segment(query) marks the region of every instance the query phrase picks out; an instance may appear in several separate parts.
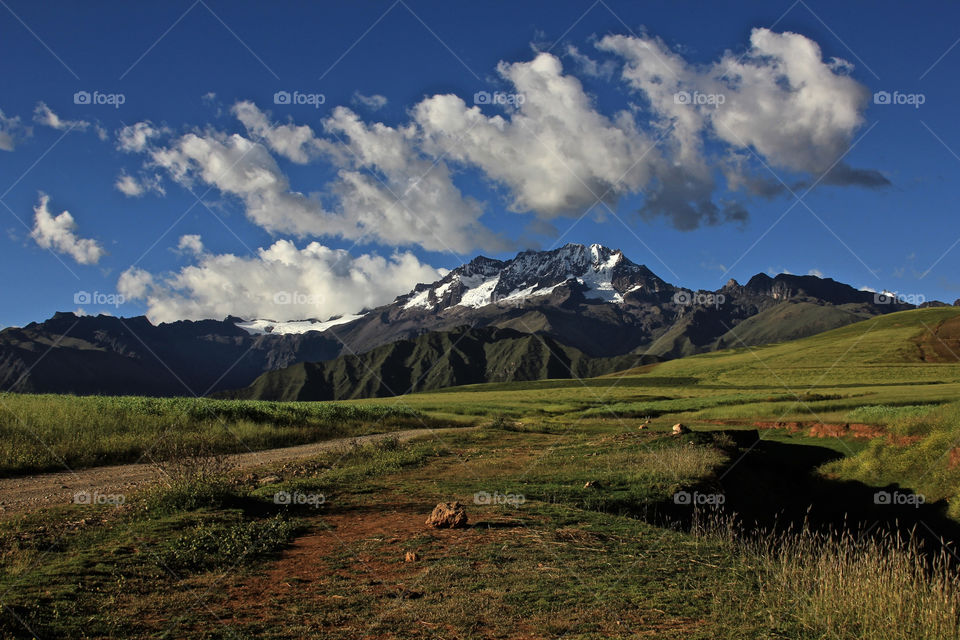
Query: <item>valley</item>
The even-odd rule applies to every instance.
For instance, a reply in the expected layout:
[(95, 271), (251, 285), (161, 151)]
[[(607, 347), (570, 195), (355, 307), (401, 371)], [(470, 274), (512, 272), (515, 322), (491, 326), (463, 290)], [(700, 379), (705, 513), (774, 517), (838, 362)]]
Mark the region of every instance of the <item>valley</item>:
[[(277, 403), (243, 400), (127, 400), (126, 416), (142, 415), (142, 425), (169, 422), (163, 436), (170, 446), (151, 452), (153, 480), (118, 489), (105, 474), (92, 495), (124, 495), (123, 504), (65, 504), (69, 497), (12, 508), (0, 520), (5, 599), (0, 629), (11, 638), (27, 627), (48, 634), (76, 635), (78, 620), (96, 618), (89, 636), (191, 635), (202, 629), (211, 637), (289, 637), (291, 633), (332, 637), (418, 637), (426, 632), (451, 637), (634, 637), (650, 633), (663, 638), (812, 637), (957, 638), (955, 562), (950, 549), (960, 535), (960, 471), (952, 454), (960, 410), (960, 359), (951, 360), (960, 311), (947, 307), (891, 313), (796, 341), (707, 353), (586, 378), (484, 383), (389, 397), (333, 403)], [(222, 456), (237, 445), (212, 439), (208, 419), (228, 432), (243, 414), (252, 434), (280, 428), (298, 411), (331, 428), (349, 417), (357, 426), (313, 431), (322, 441), (347, 428), (362, 438), (284, 455), (266, 450), (264, 464)], [(470, 518), (466, 529), (432, 529), (423, 524), (434, 503), (457, 500)], [(136, 443), (138, 434), (107, 418), (119, 399), (92, 398), (104, 430), (112, 423), (118, 440)], [(44, 415), (30, 396), (7, 395), (3, 404), (29, 426)], [(271, 440), (236, 433), (247, 447), (269, 449)], [(198, 431), (174, 427), (186, 415), (196, 415)], [(426, 424), (398, 439), (388, 433), (420, 421)], [(892, 598), (901, 603), (896, 611), (878, 605)], [(690, 433), (670, 435), (677, 422)]]

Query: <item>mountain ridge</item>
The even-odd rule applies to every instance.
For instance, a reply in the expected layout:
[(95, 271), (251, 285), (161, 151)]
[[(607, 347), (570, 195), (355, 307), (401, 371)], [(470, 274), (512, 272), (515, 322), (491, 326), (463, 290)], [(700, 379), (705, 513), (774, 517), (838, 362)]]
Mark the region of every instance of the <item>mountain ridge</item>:
[(167, 395), (200, 395), (249, 386), (260, 374), (305, 362), (324, 362), (348, 355), (359, 355), (400, 340), (415, 340), (423, 334), (456, 332), (459, 327), (503, 329), (544, 336), (593, 360), (633, 354), (669, 359), (731, 346), (747, 346), (798, 338), (892, 311), (914, 307), (824, 277), (758, 274), (742, 285), (732, 279), (716, 291), (693, 291), (665, 282), (644, 265), (633, 263), (621, 251), (597, 245), (569, 244), (551, 251), (526, 251), (507, 261), (478, 256), (432, 283), (422, 283), (387, 304), (355, 315), (321, 321), (280, 322), (232, 317), (221, 320), (179, 321), (154, 325), (145, 317), (81, 316), (61, 311), (46, 321), (0, 331), (0, 389), (29, 392)]

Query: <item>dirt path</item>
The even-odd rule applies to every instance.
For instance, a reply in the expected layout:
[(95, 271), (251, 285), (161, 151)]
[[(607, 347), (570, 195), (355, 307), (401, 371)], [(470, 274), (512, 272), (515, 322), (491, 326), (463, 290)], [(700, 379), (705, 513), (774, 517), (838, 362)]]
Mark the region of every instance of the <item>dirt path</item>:
[[(128, 464), (78, 470), (74, 472), (60, 472), (13, 478), (0, 479), (0, 517), (18, 513), (73, 502), (75, 493), (82, 492), (105, 497), (124, 495), (158, 479), (160, 472), (153, 464)], [(309, 457), (332, 449), (348, 446), (350, 442), (371, 442), (391, 437), (404, 441), (439, 431), (425, 428), (324, 441), (303, 445), (247, 453), (228, 456), (227, 461), (238, 469), (244, 469)]]

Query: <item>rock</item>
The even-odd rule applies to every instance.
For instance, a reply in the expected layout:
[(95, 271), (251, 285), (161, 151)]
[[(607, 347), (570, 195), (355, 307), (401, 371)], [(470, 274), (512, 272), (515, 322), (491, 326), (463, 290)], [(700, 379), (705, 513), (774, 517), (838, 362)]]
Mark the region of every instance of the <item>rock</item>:
[(276, 475), (270, 475), (259, 479), (257, 482), (260, 486), (276, 484), (282, 481), (280, 477)]
[(436, 528), (460, 528), (466, 526), (468, 519), (465, 509), (459, 502), (438, 503), (426, 521), (426, 525)]
[(691, 431), (687, 427), (680, 423), (678, 423), (673, 426), (672, 431), (673, 435), (679, 435), (688, 433)]
[(585, 483), (584, 488), (585, 489), (593, 488), (594, 489), (599, 489), (601, 486), (599, 482), (591, 480)]
[(405, 555), (405, 562), (415, 562), (419, 561), (420, 557), (416, 552), (412, 551), (408, 551)]

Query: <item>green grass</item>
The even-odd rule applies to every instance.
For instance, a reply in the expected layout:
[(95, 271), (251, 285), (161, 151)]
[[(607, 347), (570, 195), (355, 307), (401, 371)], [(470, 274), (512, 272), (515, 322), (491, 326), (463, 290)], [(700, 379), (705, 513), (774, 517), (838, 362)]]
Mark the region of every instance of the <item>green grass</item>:
[(6, 475), (169, 458), (190, 451), (229, 453), (294, 445), (335, 438), (405, 429), (439, 426), (441, 422), (412, 408), (374, 404), (354, 405), (340, 403), (276, 402), (169, 398), (116, 397), (6, 394), (0, 400), (0, 475)]
[[(696, 526), (690, 531), (663, 528), (658, 516), (678, 490), (713, 491), (728, 469), (752, 465), (757, 450), (780, 452), (741, 477), (790, 489), (809, 469), (791, 465), (791, 456), (810, 455), (819, 464), (833, 451), (844, 456), (815, 471), (831, 491), (852, 481), (883, 488), (892, 483), (924, 494), (928, 503), (944, 498), (949, 516), (960, 519), (960, 446), (960, 364), (921, 362), (916, 341), (928, 328), (960, 315), (958, 309), (923, 309), (876, 318), (795, 342), (695, 356), (601, 378), (467, 386), (388, 399), (334, 403), (251, 403), (226, 401), (4, 396), (0, 405), (0, 455), (6, 473), (57, 467), (58, 457), (71, 456), (75, 465), (134, 459), (162, 435), (176, 435), (160, 455), (178, 470), (167, 485), (140, 494), (118, 509), (79, 506), (8, 520), (0, 525), (0, 637), (44, 637), (362, 637), (419, 638), (554, 637), (769, 638), (840, 639), (959, 638), (957, 573), (944, 559), (921, 554), (909, 538), (854, 538), (849, 530), (828, 536), (808, 530), (757, 537), (754, 532)], [(217, 463), (219, 453), (246, 448), (277, 446), (362, 432), (452, 423), (484, 425), (405, 444), (389, 441), (258, 471), (254, 477), (231, 475)], [(737, 449), (719, 428), (748, 428), (754, 421), (867, 423), (885, 430), (874, 440), (819, 438), (782, 429), (762, 430), (760, 447)], [(422, 527), (425, 514), (440, 500), (461, 500), (476, 527), (457, 532), (431, 532)], [(320, 536), (329, 543), (310, 565), (283, 563), (284, 547)], [(239, 608), (235, 596), (275, 568), (284, 578)], [(320, 507), (277, 505), (277, 492), (323, 495)], [(475, 504), (477, 493), (523, 496), (522, 504)], [(693, 426), (696, 432), (678, 438), (666, 435), (674, 421)], [(404, 563), (405, 551), (420, 553), (421, 561)], [(279, 476), (267, 485), (256, 482), (267, 474)], [(34, 432), (55, 454), (38, 447)]]

